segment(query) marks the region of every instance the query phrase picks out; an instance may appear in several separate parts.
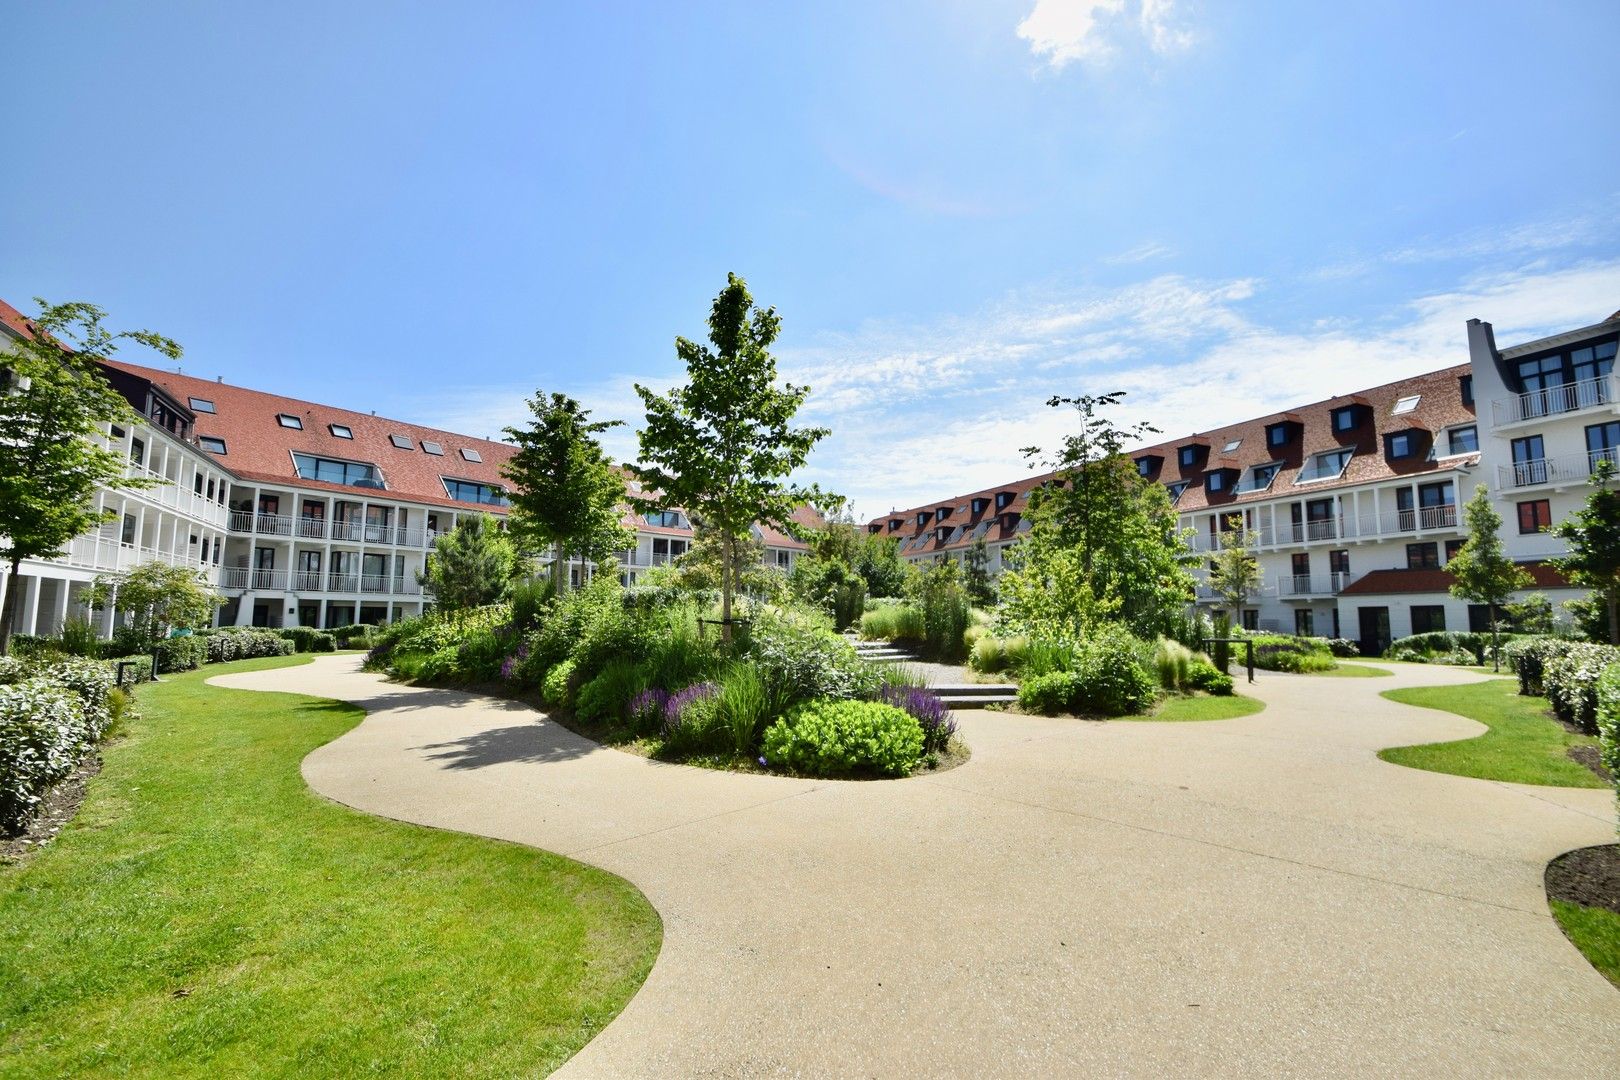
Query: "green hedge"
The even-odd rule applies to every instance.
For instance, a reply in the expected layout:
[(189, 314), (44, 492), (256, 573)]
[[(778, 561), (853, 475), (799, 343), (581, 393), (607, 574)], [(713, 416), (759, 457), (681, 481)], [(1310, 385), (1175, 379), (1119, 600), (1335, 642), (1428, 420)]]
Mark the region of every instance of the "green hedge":
[(816, 776), (835, 776), (869, 773), (888, 776), (903, 776), (915, 768), (923, 753), (924, 735), (919, 721), (903, 709), (879, 702), (822, 700), (804, 704), (770, 726), (764, 734), (764, 757), (769, 764)]
[(194, 670), (207, 661), (208, 650), (207, 639), (193, 636), (185, 636), (166, 639), (153, 644), (153, 652), (157, 661), (157, 667), (160, 674)]

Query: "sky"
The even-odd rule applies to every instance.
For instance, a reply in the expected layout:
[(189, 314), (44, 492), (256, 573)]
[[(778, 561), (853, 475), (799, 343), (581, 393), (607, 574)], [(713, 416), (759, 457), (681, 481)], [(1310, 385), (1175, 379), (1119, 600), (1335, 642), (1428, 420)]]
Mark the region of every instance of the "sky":
[(634, 457), (638, 381), (662, 392), (682, 380), (673, 339), (701, 336), (711, 299), (734, 271), (784, 319), (776, 352), (784, 378), (812, 387), (802, 418), (832, 428), (801, 478), (850, 496), (864, 517), (1036, 472), (1019, 448), (1056, 446), (1071, 421), (1048, 397), (1126, 391), (1121, 420), (1148, 420), (1173, 437), (1467, 360), (1464, 321), (1490, 320), (1502, 346), (1597, 321), (1620, 308), (1619, 66), (1581, 42), (1613, 41), (1620, 26), (1615, 3), (1195, 3), (1188, 0), (819, 0), (815, 3), (105, 4), (9, 2), (0, 92), (11, 126), (0, 189), (0, 297), (28, 311), (34, 297), (99, 303), (115, 328), (150, 327), (182, 342), (186, 372), (487, 437), (522, 419), (534, 390), (567, 392), (624, 427), (608, 443), (617, 459)]

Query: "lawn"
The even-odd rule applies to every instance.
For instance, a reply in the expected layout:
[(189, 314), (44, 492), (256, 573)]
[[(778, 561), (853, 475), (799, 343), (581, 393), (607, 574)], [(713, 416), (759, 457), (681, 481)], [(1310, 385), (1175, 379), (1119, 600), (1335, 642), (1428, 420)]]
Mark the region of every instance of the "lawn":
[(318, 698), (207, 688), (205, 676), (306, 661), (290, 657), (212, 666), (141, 688), (139, 721), (104, 749), (105, 762), (78, 817), (55, 842), (25, 864), (0, 869), (0, 1072), (8, 1076), (347, 1076), (361, 1074), (500, 1076), (544, 1074), (566, 1060), (618, 1013), (648, 973), (661, 942), (661, 922), (641, 893), (619, 878), (542, 851), (370, 817), (324, 800), (305, 787), (299, 760), (361, 720), (357, 707)]
[(1381, 695), (1396, 702), (1446, 711), (1478, 721), (1491, 729), (1481, 736), (1460, 741), (1385, 749), (1378, 754), (1383, 760), (1410, 767), (1489, 780), (1568, 787), (1599, 788), (1607, 786), (1594, 773), (1565, 756), (1568, 746), (1596, 744), (1594, 738), (1570, 733), (1548, 714), (1545, 698), (1518, 696), (1516, 680), (1494, 679), (1471, 684), (1391, 690)]
[(1142, 716), (1117, 718), (1124, 720), (1172, 722), (1218, 720), (1235, 718), (1259, 712), (1265, 708), (1264, 702), (1254, 698), (1234, 694), (1228, 696), (1175, 694), (1166, 696), (1154, 711)]
[(1550, 906), (1555, 917), (1568, 937), (1599, 972), (1620, 988), (1620, 915), (1608, 910), (1562, 901), (1551, 901)]

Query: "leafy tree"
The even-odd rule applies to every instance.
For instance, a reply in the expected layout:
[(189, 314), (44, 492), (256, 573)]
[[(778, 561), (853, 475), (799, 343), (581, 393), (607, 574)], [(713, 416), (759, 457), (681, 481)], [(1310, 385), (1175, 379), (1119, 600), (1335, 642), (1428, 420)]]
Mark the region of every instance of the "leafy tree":
[(1552, 634), (1555, 629), (1555, 620), (1552, 603), (1544, 593), (1536, 592), (1528, 595), (1519, 601), (1505, 603), (1503, 607), (1504, 621), (1511, 630), (1524, 634)]
[(1591, 589), (1606, 615), (1606, 630), (1609, 643), (1620, 644), (1620, 492), (1610, 487), (1615, 478), (1615, 463), (1601, 458), (1594, 464), (1591, 481), (1593, 488), (1583, 506), (1553, 528), (1552, 533), (1569, 543), (1569, 555), (1551, 561), (1573, 584)]
[(1525, 588), (1534, 583), (1531, 575), (1506, 555), (1499, 533), (1502, 522), (1485, 486), (1478, 486), (1463, 510), (1467, 539), (1446, 566), (1454, 581), (1450, 589), (1452, 595), (1469, 602), (1489, 605), (1494, 670), (1500, 670), (1500, 638), (1499, 611), (1515, 591)]
[(740, 594), (775, 600), (784, 593), (784, 575), (777, 569), (765, 563), (766, 548), (762, 540), (751, 533), (728, 545), (724, 537), (698, 519), (693, 519), (694, 535), (692, 544), (676, 562), (674, 579), (682, 588), (719, 591), (725, 573), (722, 564), (729, 551), (731, 580)]
[(113, 511), (96, 509), (94, 502), (98, 490), (151, 486), (153, 479), (127, 477), (125, 456), (92, 440), (106, 435), (108, 424), (133, 424), (139, 418), (96, 368), (96, 359), (111, 357), (125, 339), (145, 345), (172, 360), (180, 357), (182, 348), (171, 340), (148, 331), (113, 332), (103, 327), (104, 310), (81, 301), (52, 305), (36, 298), (42, 311), (32, 319), (32, 333), (17, 341), (0, 364), (9, 374), (0, 384), (0, 529), (0, 558), (9, 564), (9, 579), (0, 626), (0, 656), (9, 651), (23, 560), (57, 557), (70, 541), (110, 519)]
[(881, 535), (867, 535), (862, 538), (854, 569), (865, 579), (869, 595), (895, 598), (903, 595), (913, 570), (899, 555), (899, 544), (895, 538)]
[(417, 571), (417, 582), (430, 589), (438, 607), (449, 610), (476, 607), (496, 602), (503, 598), (520, 573), (521, 563), (509, 538), (484, 514), (465, 514), (458, 519), (453, 529), (437, 537), (432, 550), (427, 557), (425, 571)]
[(656, 507), (684, 509), (716, 532), (723, 548), (721, 583), (723, 633), (729, 640), (735, 583), (733, 549), (744, 541), (756, 521), (796, 534), (801, 531), (791, 514), (816, 493), (786, 482), (828, 430), (817, 427), (794, 428), (792, 422), (809, 388), (777, 384), (776, 362), (769, 350), (781, 328), (775, 309), (757, 309), (744, 281), (733, 273), (713, 304), (708, 322), (710, 346), (677, 337), (677, 353), (686, 365), (689, 382), (661, 397), (638, 383), (635, 388), (646, 407), (646, 424), (639, 437), (642, 463), (638, 471), (655, 492), (647, 501)]
[(1229, 619), (1233, 622), (1241, 620), (1241, 608), (1261, 585), (1260, 567), (1253, 548), (1252, 538), (1242, 526), (1241, 518), (1234, 514), (1228, 521), (1231, 527), (1221, 532), (1219, 549), (1212, 562), (1208, 583), (1230, 611)]
[(617, 421), (593, 421), (578, 401), (562, 394), (538, 392), (527, 402), (534, 419), (524, 428), (509, 427), (504, 430), (519, 449), (501, 471), (516, 487), (510, 498), (512, 512), (509, 525), (514, 542), (526, 551), (551, 550), (553, 586), (559, 594), (568, 588), (567, 561), (576, 556), (596, 563), (612, 559), (614, 552), (634, 546), (634, 533), (622, 525), (621, 508), (625, 500), (624, 479), (613, 467), (598, 439), (601, 434), (621, 424)]
[[(1157, 431), (1146, 423), (1119, 428), (1101, 412), (1120, 403), (1122, 393), (1072, 398), (1052, 397), (1048, 405), (1074, 408), (1079, 416), (1079, 430), (1067, 437), (1054, 461), (1051, 481), (1030, 494), (1030, 530), (1022, 544), (1026, 549), (1016, 585), (1005, 571), (999, 580), (1003, 600), (1014, 591), (1026, 607), (1056, 605), (1070, 622), (1086, 611), (1089, 617), (1121, 618), (1136, 635), (1150, 638), (1170, 631), (1194, 593), (1189, 567), (1197, 560), (1189, 550), (1164, 487), (1141, 477), (1123, 448)], [(1043, 601), (1034, 593), (1047, 588), (1069, 589), (1074, 597)], [(1039, 452), (1032, 448), (1024, 452), (1033, 458)]]
[(131, 615), (131, 629), (142, 642), (148, 645), (164, 639), (173, 629), (202, 627), (211, 621), (214, 609), (225, 601), (208, 586), (205, 575), (191, 568), (150, 561), (123, 573), (97, 576), (87, 594), (89, 605), (98, 611), (110, 606)]
[(970, 602), (978, 608), (991, 608), (996, 600), (996, 593), (989, 574), (989, 559), (988, 546), (981, 537), (973, 543), (964, 557), (963, 568), (963, 584)]

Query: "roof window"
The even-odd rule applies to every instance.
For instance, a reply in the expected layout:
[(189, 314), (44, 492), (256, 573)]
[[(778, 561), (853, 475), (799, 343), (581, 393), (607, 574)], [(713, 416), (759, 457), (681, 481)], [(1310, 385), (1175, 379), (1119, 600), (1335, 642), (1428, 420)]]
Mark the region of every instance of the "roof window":
[(302, 430), (303, 426), (301, 418), (293, 414), (277, 413), (277, 420), (281, 427), (298, 430)]
[(329, 424), (329, 431), (332, 436), (339, 438), (352, 440), (353, 437), (351, 429), (347, 426), (333, 423), (335, 424)]
[(462, 448), (460, 451), (462, 457), (469, 462), (481, 463), (483, 459), (478, 451), (466, 448)]
[(396, 448), (404, 450), (414, 450), (414, 444), (411, 439), (403, 435), (395, 434), (390, 434), (389, 439), (390, 443)]
[(1421, 395), (1411, 395), (1397, 399), (1392, 411), (1392, 415), (1403, 415), (1413, 412), (1417, 407), (1421, 399)]
[(1225, 444), (1223, 448), (1223, 453), (1232, 453), (1238, 450), (1241, 445), (1241, 439), (1233, 439)]
[(435, 441), (427, 440), (423, 440), (420, 445), (425, 453), (436, 456), (443, 456), (444, 452), (442, 445)]
[(213, 400), (191, 397), (187, 399), (192, 412), (214, 414), (216, 410)]
[(226, 443), (223, 439), (211, 436), (198, 436), (198, 444), (200, 448), (211, 453), (222, 455), (227, 453)]

